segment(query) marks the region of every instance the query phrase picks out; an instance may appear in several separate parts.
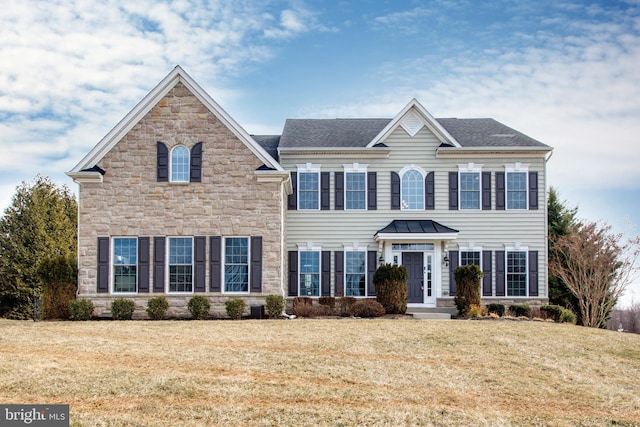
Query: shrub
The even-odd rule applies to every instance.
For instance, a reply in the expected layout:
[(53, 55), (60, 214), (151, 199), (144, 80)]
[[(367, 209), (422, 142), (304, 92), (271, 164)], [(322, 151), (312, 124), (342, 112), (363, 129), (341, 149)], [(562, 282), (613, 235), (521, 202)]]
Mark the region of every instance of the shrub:
[(383, 316), (385, 313), (385, 309), (380, 303), (375, 300), (371, 299), (363, 299), (357, 301), (350, 306), (350, 310), (351, 314), (355, 317), (370, 318)]
[(117, 298), (112, 301), (111, 306), (111, 313), (114, 320), (131, 320), (135, 309), (135, 302), (130, 299), (121, 298)]
[(493, 313), (499, 316), (499, 317), (503, 317), (505, 313), (505, 306), (501, 304), (497, 304), (493, 303), (491, 304), (487, 304), (487, 309), (490, 314)]
[(239, 298), (233, 298), (225, 301), (226, 312), (228, 316), (232, 319), (237, 320), (241, 319), (245, 309), (246, 305), (245, 301)]
[(93, 314), (94, 306), (90, 300), (86, 299), (77, 299), (70, 302), (69, 306), (70, 314), (72, 320), (81, 321), (86, 321), (91, 319)]
[(357, 300), (353, 297), (342, 297), (337, 300), (338, 312), (339, 315), (345, 317), (350, 316), (350, 308), (356, 301)]
[(203, 320), (207, 318), (209, 314), (210, 307), (210, 303), (209, 299), (201, 295), (197, 295), (189, 299), (188, 305), (188, 309), (190, 313), (192, 318), (198, 320)]
[(373, 280), (376, 292), (376, 301), (381, 304), (387, 313), (392, 314), (405, 314), (407, 307), (407, 271), (404, 266), (392, 265), (387, 263), (379, 266), (374, 275)]
[(308, 297), (296, 297), (293, 302), (292, 309), (293, 314), (299, 317), (314, 317), (315, 313), (313, 306), (313, 300)]
[(318, 301), (320, 305), (328, 307), (333, 311), (334, 310), (336, 301), (334, 297), (320, 297)]
[(456, 284), (456, 294), (454, 301), (457, 309), (460, 316), (467, 317), (470, 309), (473, 304), (481, 306), (480, 289), (481, 281), (483, 274), (478, 265), (468, 265), (457, 267), (454, 272), (454, 276)]
[(550, 305), (545, 305), (539, 308), (543, 312), (550, 318), (557, 322), (562, 314), (563, 308), (561, 306), (553, 304), (548, 304)]
[(267, 314), (269, 318), (277, 318), (281, 316), (285, 308), (285, 298), (281, 295), (274, 294), (266, 296), (266, 308)]
[(167, 313), (169, 305), (167, 299), (163, 296), (160, 296), (151, 298), (147, 301), (147, 305), (146, 312), (148, 316), (151, 320), (162, 320), (167, 318)]
[(38, 277), (43, 284), (42, 291), (42, 317), (45, 319), (61, 319), (65, 320), (70, 319), (70, 303), (74, 300), (77, 289), (77, 269), (75, 260), (61, 256), (54, 258), (48, 258), (41, 262), (37, 270)]
[(525, 304), (519, 304), (517, 305), (511, 305), (509, 306), (509, 310), (512, 315), (516, 317), (530, 317), (531, 315), (531, 308), (529, 305)]
[(576, 320), (576, 316), (571, 310), (564, 308), (558, 320), (559, 323), (568, 323), (575, 324), (577, 319)]
[(488, 314), (488, 312), (486, 308), (476, 304), (472, 304), (470, 307), (468, 314), (468, 317), (473, 318), (478, 318), (483, 317)]

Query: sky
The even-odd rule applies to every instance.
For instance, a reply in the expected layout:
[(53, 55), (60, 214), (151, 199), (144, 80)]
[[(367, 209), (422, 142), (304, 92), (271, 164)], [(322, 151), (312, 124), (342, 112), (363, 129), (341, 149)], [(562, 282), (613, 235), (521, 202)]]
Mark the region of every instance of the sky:
[[(77, 192), (77, 187), (65, 174), (176, 65), (180, 65), (250, 134), (280, 134), (286, 118), (393, 117), (415, 96), (435, 117), (491, 117), (555, 148), (548, 165), (548, 180), (569, 207), (577, 206), (580, 219), (605, 221), (627, 237), (637, 235), (640, 214), (640, 0), (561, 1), (555, 0), (442, 0), (422, 1), (396, 0), (326, 1), (188, 0), (4, 0), (0, 14), (0, 214), (7, 208), (17, 187), (41, 174)], [(640, 281), (632, 286), (622, 303), (640, 303)]]

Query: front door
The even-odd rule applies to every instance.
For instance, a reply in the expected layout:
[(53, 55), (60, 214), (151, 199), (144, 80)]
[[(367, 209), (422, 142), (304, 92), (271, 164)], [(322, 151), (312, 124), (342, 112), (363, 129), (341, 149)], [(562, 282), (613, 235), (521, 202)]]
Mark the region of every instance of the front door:
[(406, 267), (408, 278), (407, 284), (408, 296), (408, 303), (424, 303), (424, 267), (423, 252), (402, 252), (402, 265)]

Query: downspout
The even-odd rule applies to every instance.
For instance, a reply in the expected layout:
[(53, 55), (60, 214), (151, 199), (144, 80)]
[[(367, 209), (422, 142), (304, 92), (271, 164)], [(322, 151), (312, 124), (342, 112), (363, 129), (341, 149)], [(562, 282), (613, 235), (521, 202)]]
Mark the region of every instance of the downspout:
[(549, 259), (549, 241), (548, 218), (548, 195), (547, 188), (549, 187), (547, 179), (547, 164), (553, 155), (553, 151), (549, 151), (548, 155), (545, 155), (543, 166), (544, 167), (545, 195), (544, 199), (545, 201), (544, 209), (545, 227), (545, 268), (546, 285), (545, 287), (546, 291), (546, 295), (547, 301), (549, 298), (549, 265), (548, 267)]
[(285, 192), (285, 186), (288, 178), (284, 178), (281, 183), (280, 206), (281, 210), (280, 219), (280, 233), (281, 269), (281, 293), (286, 302), (286, 297), (284, 284), (285, 276), (285, 255), (286, 251), (285, 234), (286, 233), (285, 226), (285, 200), (284, 196)]

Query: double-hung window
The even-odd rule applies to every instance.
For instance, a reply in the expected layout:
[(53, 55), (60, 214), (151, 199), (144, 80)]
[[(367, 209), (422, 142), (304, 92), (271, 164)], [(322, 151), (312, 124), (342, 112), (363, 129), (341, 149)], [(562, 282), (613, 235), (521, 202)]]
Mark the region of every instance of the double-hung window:
[(168, 239), (169, 255), (169, 292), (193, 292), (193, 239), (189, 237), (176, 237)]
[(137, 238), (113, 238), (113, 293), (135, 293), (137, 290)]
[(481, 171), (482, 165), (476, 165), (472, 163), (470, 163), (463, 165), (459, 165), (459, 190), (460, 210), (479, 210), (481, 207), (481, 190), (482, 186), (481, 179)]
[(347, 172), (346, 176), (345, 197), (346, 201), (345, 206), (347, 210), (366, 210), (366, 172)]
[(481, 252), (473, 250), (460, 250), (460, 266), (473, 265), (477, 265), (479, 268), (481, 265)]
[(249, 239), (244, 237), (227, 237), (225, 240), (224, 251), (225, 249), (224, 263), (224, 288), (225, 292), (240, 292), (244, 293), (249, 291)]
[(319, 296), (320, 290), (320, 251), (299, 251), (299, 266), (300, 276), (299, 285), (300, 289), (299, 296), (306, 296), (310, 297)]
[(297, 181), (298, 210), (320, 210), (320, 165), (308, 164), (303, 165), (298, 165)]
[(345, 275), (345, 296), (366, 296), (366, 251), (345, 251), (345, 264), (346, 268)]
[(171, 150), (170, 172), (171, 182), (189, 182), (190, 166), (190, 152), (187, 147), (179, 145), (175, 147)]
[(425, 210), (425, 195), (424, 184), (425, 172), (416, 167), (409, 167), (402, 170), (401, 173), (401, 210)]
[(527, 173), (523, 172), (507, 172), (506, 176), (507, 198), (507, 209), (527, 209)]
[(507, 270), (506, 274), (507, 296), (512, 297), (523, 296), (527, 296), (527, 251), (507, 251), (506, 256), (506, 264)]

